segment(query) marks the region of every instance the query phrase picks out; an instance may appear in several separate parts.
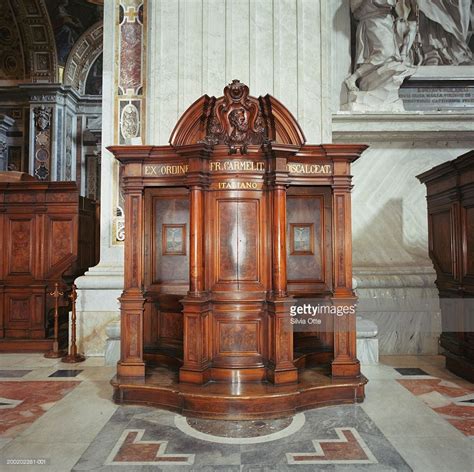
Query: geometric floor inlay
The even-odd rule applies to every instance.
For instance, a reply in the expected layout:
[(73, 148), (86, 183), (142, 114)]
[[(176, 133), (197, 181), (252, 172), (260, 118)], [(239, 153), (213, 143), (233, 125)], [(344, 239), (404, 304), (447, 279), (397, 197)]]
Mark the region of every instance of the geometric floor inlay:
[(378, 462), (365, 442), (355, 428), (335, 428), (335, 432), (337, 433), (338, 439), (332, 439), (312, 440), (316, 452), (302, 453), (287, 453), (288, 463), (291, 464), (374, 464)]
[(412, 368), (408, 368), (404, 367), (406, 368), (393, 368), (402, 375), (407, 376), (413, 376), (418, 375), (425, 376), (429, 376), (429, 374), (423, 370), (419, 368), (415, 368), (411, 367)]
[(316, 470), (332, 470), (336, 467), (350, 467), (354, 470), (387, 471), (412, 471), (408, 465), (371, 419), (359, 405), (338, 405), (310, 410), (282, 420), (258, 420), (247, 422), (230, 422), (227, 426), (220, 421), (187, 419), (174, 413), (150, 407), (120, 405), (71, 470), (103, 472), (111, 471), (115, 467), (124, 471), (173, 470), (212, 472), (272, 472), (293, 470), (304, 472), (312, 472)]
[(154, 463), (158, 465), (191, 465), (194, 461), (194, 454), (166, 454), (165, 451), (169, 441), (146, 441), (142, 440), (145, 430), (126, 429), (104, 464), (109, 465), (149, 465)]
[(49, 377), (65, 377), (63, 378), (75, 377), (80, 374), (84, 370), (72, 369), (60, 369), (49, 375)]
[[(181, 431), (187, 435), (197, 439), (215, 443), (228, 444), (253, 444), (269, 442), (292, 435), (304, 426), (305, 422), (305, 417), (304, 413), (299, 413), (292, 417), (288, 418), (272, 420), (230, 421), (218, 420), (217, 421), (191, 418), (186, 418), (180, 415), (175, 416), (175, 426)], [(210, 434), (211, 431), (216, 434)]]
[(14, 408), (21, 403), (22, 403), (23, 400), (18, 400), (0, 397), (0, 409), (9, 409)]
[(431, 379), (397, 379), (399, 383), (416, 396), (423, 400), (426, 404), (453, 426), (465, 435), (474, 437), (474, 395), (474, 386), (471, 388), (467, 386), (467, 382), (463, 382), (464, 386), (452, 381), (444, 380), (437, 378)]
[(0, 370), (0, 378), (21, 378), (33, 371), (31, 370)]
[(1, 411), (0, 418), (0, 437), (14, 437), (24, 430), (41, 416), (58, 401), (76, 387), (81, 382), (75, 381), (0, 381), (0, 403), (4, 404), (0, 406)]

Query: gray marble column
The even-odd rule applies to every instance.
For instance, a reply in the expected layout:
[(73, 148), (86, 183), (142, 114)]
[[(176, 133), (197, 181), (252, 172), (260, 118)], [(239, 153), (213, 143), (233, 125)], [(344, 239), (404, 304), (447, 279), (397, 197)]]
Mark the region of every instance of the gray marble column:
[(0, 113), (0, 171), (6, 171), (8, 164), (8, 156), (7, 137), (7, 133), (9, 129), (13, 126), (14, 120), (8, 116)]

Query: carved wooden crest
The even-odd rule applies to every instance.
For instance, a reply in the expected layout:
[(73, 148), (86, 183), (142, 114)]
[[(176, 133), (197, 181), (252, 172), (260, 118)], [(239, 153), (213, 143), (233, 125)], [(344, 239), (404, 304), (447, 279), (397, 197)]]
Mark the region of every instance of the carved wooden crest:
[(207, 133), (203, 141), (209, 144), (227, 144), (231, 153), (235, 153), (238, 151), (243, 154), (249, 144), (262, 144), (266, 137), (266, 127), (260, 109), (258, 100), (249, 96), (249, 87), (238, 80), (233, 80), (231, 84), (227, 85), (224, 90), (224, 96), (211, 102), (212, 109), (209, 116), (207, 127)]
[(174, 147), (199, 143), (204, 143), (212, 146), (217, 145), (227, 145), (230, 153), (247, 153), (247, 147), (251, 145), (259, 145), (268, 142), (301, 146), (305, 141), (304, 135), (299, 125), (287, 108), (276, 99), (270, 95), (261, 96), (257, 98), (250, 95), (248, 86), (238, 80), (234, 80), (224, 88), (224, 95), (218, 98), (204, 95), (191, 105), (184, 113), (178, 122), (170, 137), (170, 144)]

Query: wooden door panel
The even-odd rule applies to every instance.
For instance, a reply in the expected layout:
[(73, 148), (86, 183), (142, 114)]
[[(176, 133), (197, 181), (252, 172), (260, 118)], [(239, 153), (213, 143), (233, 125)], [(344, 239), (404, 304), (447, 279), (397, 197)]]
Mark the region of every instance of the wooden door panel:
[(145, 247), (146, 283), (147, 289), (160, 287), (160, 291), (166, 291), (166, 286), (173, 286), (173, 291), (177, 285), (187, 287), (189, 280), (189, 198), (187, 190), (179, 189), (156, 189), (147, 195), (146, 212), (151, 213), (150, 226), (147, 230)]
[(210, 256), (212, 275), (212, 290), (229, 291), (233, 290), (244, 291), (260, 291), (264, 289), (265, 283), (264, 270), (262, 262), (263, 254), (263, 242), (265, 238), (264, 219), (265, 221), (264, 208), (261, 195), (255, 198), (248, 192), (241, 192), (239, 196), (229, 197), (223, 192), (219, 195), (214, 197), (214, 219), (209, 219), (213, 228), (214, 236), (211, 240), (215, 246), (215, 250), (211, 251)]
[(449, 276), (454, 276), (454, 265), (452, 249), (452, 226), (451, 221), (452, 215), (451, 210), (447, 209), (447, 210), (434, 213), (431, 213), (429, 217), (430, 223), (430, 232), (432, 236), (431, 246), (432, 254), (435, 263), (438, 267), (440, 271)]
[(217, 221), (218, 229), (217, 242), (218, 246), (217, 251), (217, 282), (235, 282), (238, 278), (238, 258), (237, 247), (239, 227), (238, 224), (238, 202), (234, 200), (217, 200)]
[(238, 221), (237, 244), (237, 254), (238, 258), (237, 263), (237, 277), (238, 281), (245, 281), (258, 282), (260, 278), (259, 269), (259, 238), (260, 230), (259, 225), (260, 201), (256, 200), (242, 200), (238, 202)]
[(331, 290), (332, 282), (331, 259), (332, 255), (331, 232), (331, 195), (326, 189), (316, 188), (301, 188), (293, 187), (288, 190), (287, 203), (287, 236), (286, 240), (287, 258), (287, 270), (288, 286), (291, 293), (312, 293)]

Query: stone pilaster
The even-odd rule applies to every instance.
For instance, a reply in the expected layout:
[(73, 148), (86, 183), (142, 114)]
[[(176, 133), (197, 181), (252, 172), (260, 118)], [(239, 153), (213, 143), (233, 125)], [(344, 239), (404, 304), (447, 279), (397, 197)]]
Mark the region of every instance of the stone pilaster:
[(100, 355), (104, 353), (106, 336), (105, 329), (108, 324), (119, 319), (120, 309), (118, 301), (123, 289), (123, 240), (125, 236), (123, 214), (123, 197), (120, 191), (119, 164), (105, 148), (114, 144), (140, 144), (145, 142), (146, 55), (145, 48), (147, 24), (146, 17), (147, 0), (113, 0), (104, 3), (104, 41), (102, 135), (100, 157), (101, 205), (100, 263), (76, 281), (78, 289), (78, 347), (87, 355)]
[(7, 132), (11, 127), (14, 123), (14, 120), (8, 116), (0, 114), (0, 171), (7, 171), (8, 161), (7, 135)]

